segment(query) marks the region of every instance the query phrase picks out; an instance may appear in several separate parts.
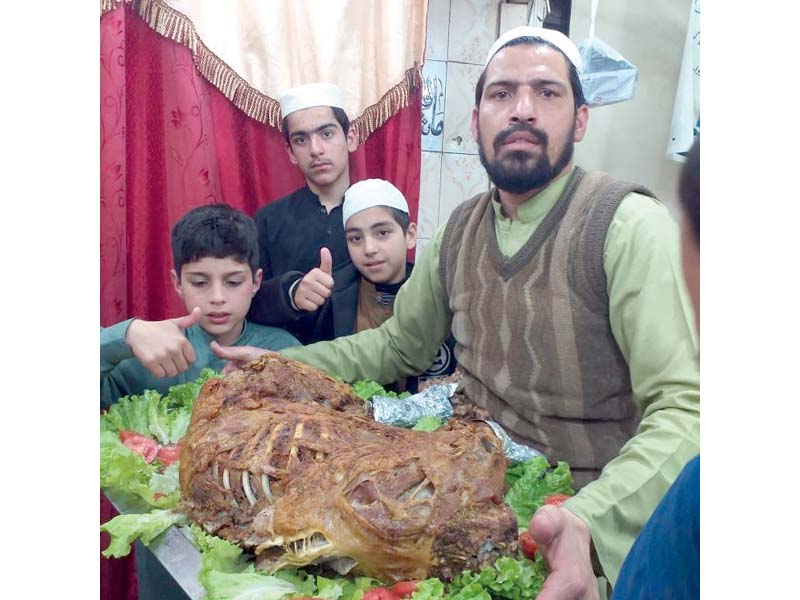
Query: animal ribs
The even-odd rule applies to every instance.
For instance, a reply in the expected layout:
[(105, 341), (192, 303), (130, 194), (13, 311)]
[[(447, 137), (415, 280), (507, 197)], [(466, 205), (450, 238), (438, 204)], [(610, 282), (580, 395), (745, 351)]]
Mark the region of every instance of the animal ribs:
[(449, 578), (466, 568), (473, 570), (492, 563), (498, 556), (516, 551), (516, 517), (503, 501), (506, 462), (500, 442), (487, 425), (477, 422), (456, 422), (433, 433), (411, 431), (377, 423), (363, 416), (363, 403), (345, 385), (308, 366), (271, 354), (226, 377), (207, 381), (196, 402), (182, 453), (180, 472), (183, 510), (208, 531), (253, 550), (258, 566), (273, 572), (281, 568), (326, 563), (343, 573), (349, 571), (389, 581), (437, 576)]

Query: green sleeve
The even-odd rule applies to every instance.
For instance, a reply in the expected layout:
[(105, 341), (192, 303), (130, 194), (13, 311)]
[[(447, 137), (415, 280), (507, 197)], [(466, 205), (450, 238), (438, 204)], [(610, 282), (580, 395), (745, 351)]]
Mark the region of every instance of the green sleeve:
[(418, 260), (409, 278), (402, 286), (395, 299), (393, 316), (379, 327), (329, 342), (321, 342), (300, 348), (292, 348), (281, 351), (284, 355), (318, 367), (349, 382), (370, 378), (383, 384), (391, 383), (402, 377), (423, 372), (430, 366), (441, 344), (449, 335), (452, 316), (439, 274), (439, 254), (443, 227), (441, 227)]
[(133, 319), (129, 319), (109, 327), (100, 329), (100, 396), (101, 406), (106, 408), (121, 397), (131, 393), (124, 370), (119, 366), (125, 361), (135, 356), (125, 340), (126, 333)]
[(124, 360), (133, 357), (134, 355), (131, 349), (125, 341), (125, 337), (128, 329), (133, 319), (129, 319), (112, 326), (100, 329), (100, 368), (101, 376), (112, 371), (114, 367)]
[(630, 368), (633, 394), (641, 419), (637, 432), (623, 447), (619, 456), (607, 465), (598, 479), (584, 488), (564, 505), (587, 522), (591, 531), (597, 559), (607, 579), (614, 585), (622, 563), (639, 531), (687, 462), (699, 453), (699, 419), (700, 413), (698, 349), (692, 326), (693, 318), (679, 263), (679, 239), (677, 226), (660, 203), (640, 194), (630, 194), (621, 203), (606, 237), (604, 263), (607, 279), (612, 332)]

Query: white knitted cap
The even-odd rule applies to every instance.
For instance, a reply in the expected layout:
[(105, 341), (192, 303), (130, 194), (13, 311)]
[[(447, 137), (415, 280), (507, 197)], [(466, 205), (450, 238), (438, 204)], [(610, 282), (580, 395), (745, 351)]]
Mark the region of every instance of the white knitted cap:
[(388, 181), (381, 179), (368, 179), (353, 184), (345, 193), (343, 207), (343, 223), (345, 227), (350, 217), (359, 212), (369, 208), (380, 206), (395, 208), (408, 214), (409, 210), (407, 202), (402, 193)]
[(551, 29), (527, 26), (519, 26), (509, 30), (498, 38), (491, 47), (486, 57), (484, 68), (502, 46), (514, 39), (525, 37), (538, 37), (552, 44), (561, 50), (576, 68), (580, 75), (583, 70), (583, 63), (579, 52), (576, 46), (569, 38), (559, 31)]
[(344, 109), (344, 100), (342, 90), (333, 84), (325, 83), (311, 83), (299, 86), (286, 91), (280, 95), (279, 100), (282, 118), (284, 118), (293, 112), (316, 106), (328, 106)]

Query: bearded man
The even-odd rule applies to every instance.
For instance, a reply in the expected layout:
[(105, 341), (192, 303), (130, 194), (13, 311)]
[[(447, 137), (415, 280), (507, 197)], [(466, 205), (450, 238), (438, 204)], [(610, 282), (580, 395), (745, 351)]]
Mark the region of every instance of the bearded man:
[[(522, 26), (506, 33), (491, 48), (477, 88), (471, 128), (494, 188), (460, 204), (429, 244), (396, 299), (394, 317), (379, 328), (329, 342), (285, 350), (282, 354), (318, 366), (349, 381), (370, 378), (384, 383), (424, 370), (452, 329), (467, 397), (490, 412), (515, 439), (543, 451), (552, 461), (568, 460), (579, 492), (561, 507), (545, 506), (535, 514), (529, 527), (551, 569), (539, 599), (592, 598), (608, 594), (634, 538), (688, 460), (697, 454), (699, 446), (699, 374), (689, 301), (681, 285), (677, 225), (648, 189), (572, 165), (573, 145), (584, 138), (589, 114), (580, 85), (581, 58), (574, 44), (559, 32)], [(238, 362), (255, 356), (238, 347), (224, 356)]]

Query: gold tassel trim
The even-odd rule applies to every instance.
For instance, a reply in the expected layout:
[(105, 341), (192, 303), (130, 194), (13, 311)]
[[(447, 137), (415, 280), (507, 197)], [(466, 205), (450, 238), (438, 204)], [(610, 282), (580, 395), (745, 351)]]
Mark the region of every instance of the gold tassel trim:
[[(202, 76), (222, 93), (239, 109), (252, 118), (281, 130), (280, 105), (278, 101), (262, 93), (250, 85), (201, 41), (190, 19), (161, 0), (101, 0), (101, 16), (115, 9), (124, 2), (152, 29), (161, 35), (190, 49), (195, 66)], [(378, 102), (366, 108), (361, 115), (350, 121), (359, 145), (364, 143), (372, 132), (379, 128), (400, 110), (408, 105), (410, 93), (421, 84), (421, 67), (416, 64), (407, 70), (402, 80), (385, 93)]]
[(101, 0), (100, 5), (101, 3), (101, 17), (108, 12), (115, 10), (121, 2), (120, 0)]
[(402, 80), (383, 95), (378, 102), (366, 108), (361, 115), (351, 122), (351, 126), (355, 133), (358, 144), (364, 143), (370, 134), (379, 128), (409, 103), (409, 97), (412, 91), (421, 85), (421, 68), (416, 64), (407, 70)]

